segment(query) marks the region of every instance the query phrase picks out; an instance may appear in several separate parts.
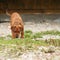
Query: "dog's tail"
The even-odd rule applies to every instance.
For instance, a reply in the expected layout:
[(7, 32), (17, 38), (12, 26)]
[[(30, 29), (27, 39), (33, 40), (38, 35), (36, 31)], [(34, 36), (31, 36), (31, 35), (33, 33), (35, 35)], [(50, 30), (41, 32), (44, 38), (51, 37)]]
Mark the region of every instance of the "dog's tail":
[(6, 15), (11, 16), (11, 15), (6, 9)]

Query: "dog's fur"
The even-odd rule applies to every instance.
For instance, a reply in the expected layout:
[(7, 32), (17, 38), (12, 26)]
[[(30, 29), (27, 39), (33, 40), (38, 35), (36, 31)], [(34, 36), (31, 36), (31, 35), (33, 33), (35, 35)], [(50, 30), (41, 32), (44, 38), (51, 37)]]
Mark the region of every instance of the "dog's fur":
[(24, 38), (24, 25), (22, 19), (18, 13), (16, 12), (15, 12), (11, 14), (11, 23), (10, 21), (11, 25), (12, 38), (18, 38), (19, 37)]

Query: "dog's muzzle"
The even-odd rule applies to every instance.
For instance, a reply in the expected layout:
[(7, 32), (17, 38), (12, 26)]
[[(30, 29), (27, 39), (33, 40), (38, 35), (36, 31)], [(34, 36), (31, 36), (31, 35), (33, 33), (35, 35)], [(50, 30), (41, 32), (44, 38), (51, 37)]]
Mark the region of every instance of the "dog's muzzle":
[(18, 38), (18, 34), (16, 34), (16, 38)]

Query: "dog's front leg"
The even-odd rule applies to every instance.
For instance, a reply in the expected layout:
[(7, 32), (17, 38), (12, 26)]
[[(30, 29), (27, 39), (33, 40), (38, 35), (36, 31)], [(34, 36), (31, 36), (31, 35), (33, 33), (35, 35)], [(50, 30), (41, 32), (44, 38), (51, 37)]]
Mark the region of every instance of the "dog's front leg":
[(21, 33), (21, 38), (24, 38), (24, 30), (22, 30)]
[(24, 32), (21, 32), (21, 38), (24, 38)]
[(13, 39), (17, 37), (16, 36), (14, 32), (12, 32), (12, 37)]

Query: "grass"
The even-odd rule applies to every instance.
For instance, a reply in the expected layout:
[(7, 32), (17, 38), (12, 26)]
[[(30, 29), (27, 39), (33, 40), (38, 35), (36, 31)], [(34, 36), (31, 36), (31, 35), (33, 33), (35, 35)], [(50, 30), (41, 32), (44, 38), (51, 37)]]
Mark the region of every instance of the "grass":
[(60, 37), (60, 31), (56, 31), (52, 30), (50, 31), (38, 32), (34, 34), (36, 34), (41, 36), (50, 34), (51, 35), (59, 35)]
[(36, 41), (38, 40), (34, 40), (27, 38), (25, 39), (21, 40), (23, 39), (17, 39), (5, 40), (1, 40), (0, 38), (0, 45), (3, 44), (13, 44), (22, 46), (26, 45), (24, 46), (30, 46), (28, 45), (33, 46), (33, 45), (36, 46), (50, 46), (48, 45), (60, 46), (60, 40), (57, 40), (57, 39), (53, 41), (50, 41), (50, 40), (47, 42), (43, 40), (40, 40)]
[(30, 31), (26, 31), (25, 34), (25, 38), (42, 38), (43, 35), (49, 35), (47, 34), (54, 35), (59, 35), (60, 37), (60, 31), (56, 31), (52, 30), (50, 31), (38, 32), (33, 34), (32, 31), (28, 30)]
[[(42, 40), (38, 40), (37, 42), (37, 40), (33, 40), (33, 38), (42, 38), (43, 35), (51, 34), (52, 35), (60, 35), (60, 32), (58, 31), (50, 31), (40, 32), (33, 34), (33, 32), (29, 30), (24, 32), (26, 33), (24, 34), (25, 38), (23, 39), (16, 39), (18, 38), (14, 39), (12, 39), (8, 40), (10, 39), (6, 40), (5, 37), (0, 37), (0, 45), (3, 44), (16, 44), (17, 45), (30, 47), (35, 46), (48, 46), (52, 44), (52, 45), (56, 46), (60, 46), (60, 40), (59, 39), (57, 40), (58, 39), (54, 40), (51, 39), (46, 41)], [(11, 38), (11, 36), (9, 35), (7, 36)]]
[(42, 37), (41, 33), (35, 33), (33, 36), (33, 38), (42, 38)]
[(0, 38), (0, 44), (10, 44), (23, 45), (27, 45), (31, 44), (32, 46), (32, 44), (37, 45), (44, 45), (44, 43), (47, 44), (45, 42), (40, 40), (41, 41), (37, 41), (27, 38), (23, 39), (17, 39), (5, 40), (1, 40)]
[(41, 32), (41, 35), (45, 35), (49, 34), (54, 35), (60, 35), (60, 31), (56, 31), (53, 30), (49, 31)]
[(24, 34), (25, 38), (33, 38), (33, 32), (29, 30), (25, 31)]
[[(29, 30), (30, 31), (25, 31), (24, 34), (25, 38), (24, 36), (24, 39), (19, 39), (17, 38), (13, 39), (12, 40), (11, 35), (9, 35), (5, 37), (0, 37), (0, 52), (1, 50), (0, 54), (3, 53), (7, 55), (5, 56), (17, 57), (23, 54), (24, 52), (31, 51), (39, 50), (39, 47), (42, 46), (48, 46), (52, 45), (55, 46), (59, 46), (60, 48), (60, 39), (56, 39), (42, 40), (37, 40), (34, 38), (42, 38), (43, 35), (51, 34), (52, 35), (60, 35), (59, 32), (60, 34), (60, 32), (56, 31), (57, 32), (53, 31), (49, 31), (41, 32), (33, 33), (33, 32)], [(41, 51), (43, 51), (47, 53), (52, 52), (53, 52), (54, 49), (51, 50), (51, 47), (50, 49), (46, 51), (46, 49), (42, 49)], [(6, 54), (5, 52), (6, 50)], [(18, 54), (17, 55), (17, 53), (18, 53)]]

